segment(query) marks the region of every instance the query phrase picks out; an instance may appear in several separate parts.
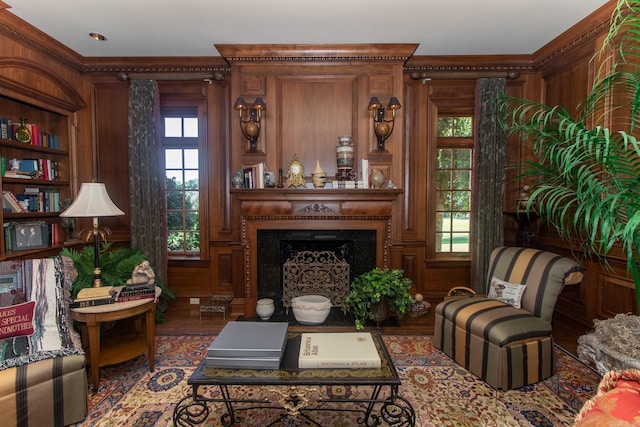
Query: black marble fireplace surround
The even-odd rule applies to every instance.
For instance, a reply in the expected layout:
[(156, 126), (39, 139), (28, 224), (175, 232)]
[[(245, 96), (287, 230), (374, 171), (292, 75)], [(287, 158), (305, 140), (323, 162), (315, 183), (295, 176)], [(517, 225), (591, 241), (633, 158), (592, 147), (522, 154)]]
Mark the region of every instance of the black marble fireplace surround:
[(257, 298), (273, 298), (277, 312), (282, 310), (283, 278), (283, 263), (301, 251), (333, 251), (339, 259), (347, 261), (350, 266), (350, 282), (359, 275), (374, 268), (376, 264), (376, 230), (315, 230), (261, 229), (257, 231), (258, 286), (257, 291)]

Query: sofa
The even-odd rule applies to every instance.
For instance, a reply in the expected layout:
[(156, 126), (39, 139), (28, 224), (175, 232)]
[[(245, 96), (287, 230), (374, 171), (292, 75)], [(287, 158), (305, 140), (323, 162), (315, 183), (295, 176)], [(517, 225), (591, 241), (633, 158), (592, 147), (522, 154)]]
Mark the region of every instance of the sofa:
[(435, 307), (434, 346), (448, 355), (466, 369), (496, 389), (509, 390), (535, 383), (551, 376), (554, 372), (554, 350), (552, 335), (552, 317), (557, 299), (564, 285), (580, 283), (583, 276), (581, 267), (575, 261), (553, 253), (530, 248), (512, 247), (499, 247), (492, 250), (488, 270), (486, 294), (461, 296), (446, 299)]
[(88, 401), (85, 357), (80, 337), (73, 327), (69, 312), (70, 289), (74, 273), (72, 259), (58, 256), (53, 258), (9, 261), (0, 262), (0, 410), (2, 426), (64, 426), (82, 421), (87, 415)]

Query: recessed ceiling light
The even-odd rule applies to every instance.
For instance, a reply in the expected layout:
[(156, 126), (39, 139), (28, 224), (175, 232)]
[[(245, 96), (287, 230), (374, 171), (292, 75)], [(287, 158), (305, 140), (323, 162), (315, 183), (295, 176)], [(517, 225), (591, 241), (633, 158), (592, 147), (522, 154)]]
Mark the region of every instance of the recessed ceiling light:
[(98, 33), (92, 32), (88, 34), (90, 35), (89, 36), (94, 39), (100, 41), (105, 41), (108, 39), (103, 35)]

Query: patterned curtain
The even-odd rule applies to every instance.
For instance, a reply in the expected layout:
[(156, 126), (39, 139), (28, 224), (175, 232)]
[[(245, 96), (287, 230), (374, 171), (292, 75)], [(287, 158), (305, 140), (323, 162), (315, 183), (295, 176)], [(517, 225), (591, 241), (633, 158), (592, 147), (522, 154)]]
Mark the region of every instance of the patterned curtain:
[(503, 219), (505, 184), (506, 146), (507, 139), (506, 135), (500, 126), (496, 116), (499, 112), (498, 97), (506, 92), (506, 80), (502, 78), (484, 78), (478, 80), (476, 88), (476, 125), (477, 145), (474, 151), (474, 164), (479, 166), (475, 169), (472, 185), (475, 189), (473, 202), (472, 217), (472, 222), (475, 226), (472, 231), (471, 248), (471, 286), (478, 292), (486, 292), (486, 279), (490, 255), (494, 248), (503, 244)]
[(163, 180), (164, 172), (162, 168), (159, 123), (159, 96), (156, 82), (151, 80), (131, 80), (129, 95), (129, 171), (131, 226), (131, 247), (141, 249), (148, 257), (158, 279), (166, 284), (167, 274), (166, 241), (164, 220), (163, 189)]

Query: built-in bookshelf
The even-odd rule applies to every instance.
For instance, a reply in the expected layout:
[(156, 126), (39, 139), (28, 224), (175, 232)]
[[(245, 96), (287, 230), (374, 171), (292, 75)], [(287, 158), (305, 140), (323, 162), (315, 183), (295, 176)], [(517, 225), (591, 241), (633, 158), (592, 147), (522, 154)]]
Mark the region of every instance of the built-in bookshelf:
[(69, 161), (70, 121), (69, 114), (57, 111), (52, 111), (0, 95), (0, 165), (2, 169), (1, 183), (3, 204), (2, 215), (3, 232), (0, 237), (0, 259), (27, 258), (36, 256), (40, 253), (60, 248), (65, 240), (60, 218), (61, 203), (70, 196), (70, 174)]

